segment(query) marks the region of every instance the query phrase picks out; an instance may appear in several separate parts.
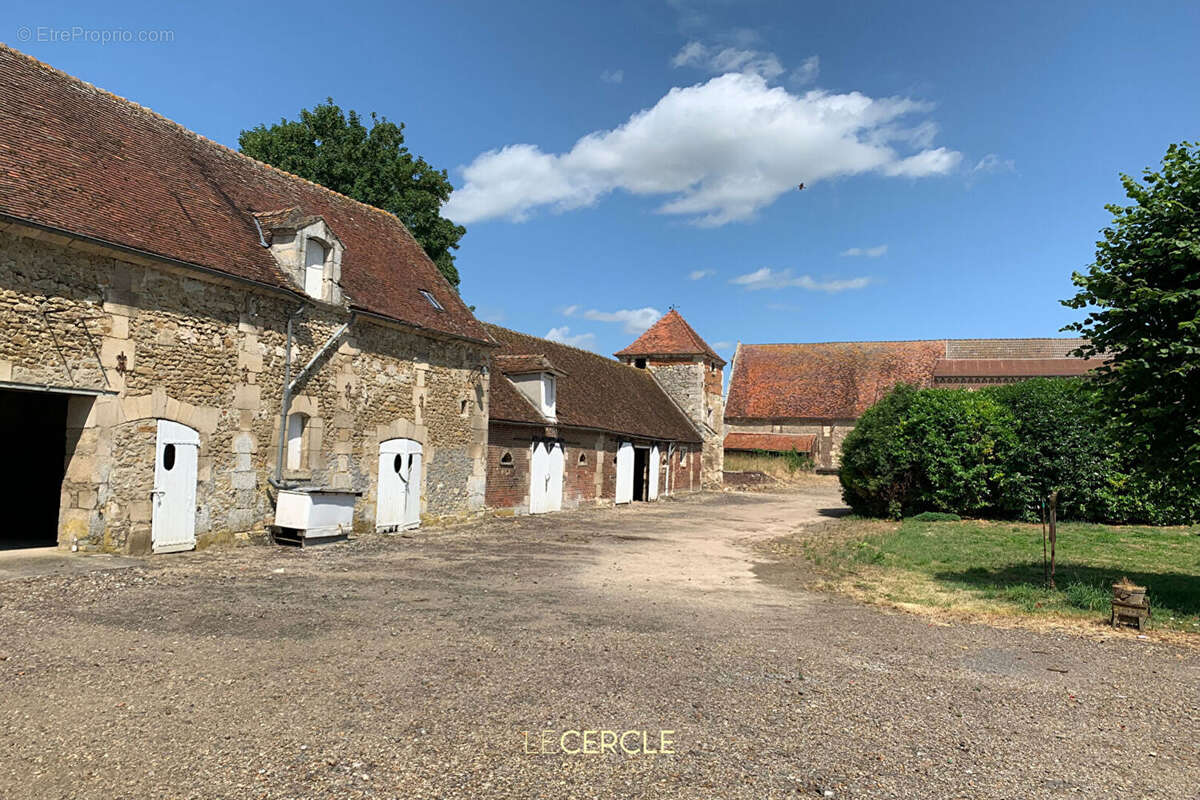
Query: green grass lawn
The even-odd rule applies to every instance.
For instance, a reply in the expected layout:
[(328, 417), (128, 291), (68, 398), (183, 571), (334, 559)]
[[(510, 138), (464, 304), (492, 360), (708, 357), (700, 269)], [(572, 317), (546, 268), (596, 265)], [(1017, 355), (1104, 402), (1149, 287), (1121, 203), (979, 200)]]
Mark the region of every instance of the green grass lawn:
[(1149, 588), (1153, 627), (1200, 632), (1200, 528), (1163, 528), (1065, 523), (1059, 525), (1056, 589), (1051, 591), (1044, 582), (1041, 526), (1007, 522), (970, 521), (952, 522), (923, 522), (909, 519), (897, 524), (848, 518), (827, 529), (797, 536), (806, 557), (857, 593), (903, 603), (1014, 613), (1042, 613), (1108, 619), (1112, 583), (1124, 576)]

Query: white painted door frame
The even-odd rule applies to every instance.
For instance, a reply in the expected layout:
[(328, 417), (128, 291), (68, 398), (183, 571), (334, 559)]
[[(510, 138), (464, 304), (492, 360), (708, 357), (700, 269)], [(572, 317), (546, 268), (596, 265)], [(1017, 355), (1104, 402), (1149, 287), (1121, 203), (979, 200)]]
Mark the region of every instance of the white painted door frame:
[(616, 471), (616, 480), (615, 503), (620, 504), (632, 502), (633, 490), (634, 448), (632, 442), (623, 441), (618, 444)]
[(173, 420), (159, 419), (157, 423), (154, 484), (151, 494), (152, 516), (151, 545), (154, 553), (178, 552), (195, 549), (195, 521), (198, 467), (199, 432)]
[(422, 446), (418, 441), (404, 438), (395, 438), (381, 442), (376, 485), (376, 529), (406, 529), (418, 527), (420, 519), (420, 488), (422, 460)]
[(657, 444), (653, 444), (650, 449), (648, 459), (648, 475), (647, 498), (650, 501), (657, 500), (659, 492), (660, 452)]
[(538, 514), (559, 511), (562, 507), (563, 477), (565, 461), (562, 443), (548, 440), (541, 440), (532, 442), (530, 465), (529, 514)]
[(545, 444), (548, 448), (549, 479), (547, 483), (546, 510), (550, 512), (561, 511), (562, 507), (565, 464), (565, 457), (562, 442), (546, 442)]

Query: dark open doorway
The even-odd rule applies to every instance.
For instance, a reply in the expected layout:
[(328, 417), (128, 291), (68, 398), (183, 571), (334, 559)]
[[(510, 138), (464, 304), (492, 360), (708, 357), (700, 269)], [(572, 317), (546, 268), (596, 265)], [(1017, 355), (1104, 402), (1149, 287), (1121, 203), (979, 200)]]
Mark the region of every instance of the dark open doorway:
[(39, 392), (0, 390), (0, 441), (5, 442), (10, 456), (0, 462), (0, 485), (7, 487), (11, 500), (9, 518), (0, 530), (0, 549), (55, 546), (57, 542), (60, 499), (64, 474), (68, 395)]
[(649, 449), (641, 447), (634, 447), (633, 493), (632, 500), (637, 501), (647, 501)]

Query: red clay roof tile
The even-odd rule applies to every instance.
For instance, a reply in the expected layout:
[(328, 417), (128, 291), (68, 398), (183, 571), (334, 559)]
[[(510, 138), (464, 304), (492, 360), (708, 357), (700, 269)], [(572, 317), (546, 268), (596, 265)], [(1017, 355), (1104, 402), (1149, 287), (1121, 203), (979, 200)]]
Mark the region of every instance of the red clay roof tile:
[(628, 356), (681, 355), (704, 355), (723, 366), (726, 362), (698, 335), (676, 310), (672, 309), (655, 323), (630, 345), (614, 354), (619, 357)]
[[(730, 419), (855, 419), (900, 382), (927, 388), (938, 379), (971, 378), (960, 383), (986, 383), (1007, 378), (1073, 376), (1086, 374), (1096, 363), (1065, 356), (1081, 344), (1079, 339), (973, 339), (953, 340), (742, 345), (735, 357), (724, 415)], [(1019, 357), (995, 357), (1002, 353)], [(959, 356), (947, 359), (947, 352)]]
[[(200, 136), (155, 113), (56, 70), (6, 46), (0, 45), (0, 214), (63, 231), (285, 289), (297, 289), (260, 244), (253, 213), (297, 209), (300, 215), (320, 215), (344, 244), (342, 285), (353, 307), (444, 334), (485, 341), (489, 336), (397, 217), (254, 160)], [(432, 293), (445, 310), (438, 311), (418, 293), (423, 289)]]
[(726, 418), (752, 418), (855, 419), (900, 382), (926, 386), (931, 384), (934, 365), (944, 352), (945, 341), (915, 341), (911, 342), (857, 342), (794, 344), (742, 345), (735, 356), (725, 411)]
[(1097, 366), (1100, 362), (1075, 358), (1007, 358), (1003, 359), (989, 358), (961, 358), (957, 359), (940, 359), (936, 365), (933, 373), (935, 377), (970, 377), (979, 378), (1002, 377), (1064, 377), (1085, 375)]
[(724, 449), (748, 451), (759, 450), (774, 452), (789, 452), (794, 450), (799, 453), (808, 453), (812, 451), (815, 440), (815, 435), (802, 434), (769, 434), (747, 433), (728, 433), (724, 440)]

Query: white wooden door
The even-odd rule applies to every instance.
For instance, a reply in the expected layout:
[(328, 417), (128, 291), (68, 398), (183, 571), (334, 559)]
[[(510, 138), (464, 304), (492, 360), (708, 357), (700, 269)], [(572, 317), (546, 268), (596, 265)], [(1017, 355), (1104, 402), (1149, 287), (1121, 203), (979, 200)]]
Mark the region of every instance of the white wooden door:
[(153, 553), (165, 553), (195, 549), (195, 521), (198, 461), (199, 435), (196, 430), (173, 421), (159, 419), (157, 425), (156, 453), (154, 486), (151, 493), (152, 509), (152, 524), (151, 539)]
[(530, 465), (529, 514), (545, 513), (548, 509), (548, 493), (550, 481), (550, 455), (543, 442), (535, 441), (532, 445)]
[(377, 478), (376, 523), (377, 529), (404, 529), (417, 527), (419, 523), (422, 448), (420, 443), (410, 439), (396, 438), (381, 442)]
[(634, 450), (632, 442), (621, 442), (617, 451), (616, 488), (615, 502), (619, 504), (632, 502), (633, 492)]
[(562, 507), (563, 487), (565, 464), (565, 458), (562, 444), (557, 442), (552, 445), (547, 442), (546, 446), (550, 448), (548, 452), (548, 475), (546, 505), (546, 511), (561, 511)]
[(659, 491), (660, 453), (658, 445), (652, 445), (649, 454), (647, 498), (652, 501), (657, 499)]
[(409, 529), (419, 527), (420, 519), (421, 501), (420, 497), (423, 454), (421, 444), (412, 440), (408, 457), (408, 464), (404, 518), (404, 528)]

